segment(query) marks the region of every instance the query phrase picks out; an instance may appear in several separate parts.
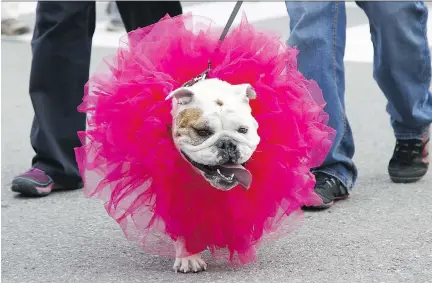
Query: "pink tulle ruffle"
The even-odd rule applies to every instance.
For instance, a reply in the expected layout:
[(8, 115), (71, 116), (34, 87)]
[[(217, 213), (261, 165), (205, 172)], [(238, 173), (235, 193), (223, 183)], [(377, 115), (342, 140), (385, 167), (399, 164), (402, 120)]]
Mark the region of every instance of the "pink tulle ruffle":
[[(321, 165), (330, 147), (335, 132), (327, 126), (328, 115), (323, 111), (325, 103), (316, 82), (306, 80), (298, 71), (296, 60), (297, 50), (285, 46), (279, 38), (257, 31), (245, 20), (228, 34), (220, 48), (216, 49), (221, 29), (212, 27), (211, 21), (190, 14), (173, 18), (166, 17), (154, 25), (129, 33), (126, 41), (112, 58), (105, 61), (108, 70), (96, 72), (88, 82), (83, 102), (78, 109), (88, 114), (88, 130), (79, 134), (84, 145), (76, 150), (77, 161), (85, 183), (85, 195), (104, 200), (107, 213), (119, 223), (126, 236), (148, 250), (159, 254), (175, 256), (172, 241), (181, 238), (186, 242), (187, 253), (194, 254), (207, 248), (214, 252), (225, 248), (232, 261), (237, 254), (242, 264), (255, 259), (255, 246), (268, 233), (291, 228), (303, 205), (318, 204), (320, 200), (313, 191), (315, 180), (309, 169)], [(209, 77), (218, 78), (233, 84), (250, 83), (255, 89), (259, 97), (251, 102), (254, 116), (259, 124), (260, 144), (247, 165), (253, 176), (253, 184), (247, 192), (239, 187), (227, 192), (214, 189), (182, 158), (174, 145), (171, 135), (171, 101), (164, 101), (169, 93), (207, 68), (208, 60), (213, 64)]]

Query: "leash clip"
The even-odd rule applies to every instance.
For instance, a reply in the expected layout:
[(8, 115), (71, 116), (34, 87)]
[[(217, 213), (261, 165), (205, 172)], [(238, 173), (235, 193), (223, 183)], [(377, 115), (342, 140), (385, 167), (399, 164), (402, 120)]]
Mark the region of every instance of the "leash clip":
[(211, 63), (209, 59), (208, 64), (208, 66), (206, 70), (205, 71), (194, 78), (188, 81), (184, 84), (183, 83), (182, 87), (188, 87), (192, 86), (198, 82), (203, 80), (207, 79), (208, 73), (210, 72), (211, 68)]

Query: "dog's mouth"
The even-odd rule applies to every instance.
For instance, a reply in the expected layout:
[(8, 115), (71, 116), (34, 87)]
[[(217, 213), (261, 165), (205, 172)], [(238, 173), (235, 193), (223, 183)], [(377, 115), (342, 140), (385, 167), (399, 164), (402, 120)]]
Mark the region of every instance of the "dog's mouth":
[(246, 190), (250, 187), (252, 180), (252, 176), (249, 170), (244, 167), (246, 163), (240, 164), (235, 164), (230, 162), (218, 165), (212, 166), (201, 164), (190, 159), (186, 154), (182, 153), (185, 158), (197, 169), (203, 172), (205, 177), (210, 178), (218, 178), (222, 184), (228, 186), (232, 186), (238, 183)]

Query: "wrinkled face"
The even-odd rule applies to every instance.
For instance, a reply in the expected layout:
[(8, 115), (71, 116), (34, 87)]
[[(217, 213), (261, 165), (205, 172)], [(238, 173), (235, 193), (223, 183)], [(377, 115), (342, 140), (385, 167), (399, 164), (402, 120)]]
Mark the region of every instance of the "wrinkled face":
[(179, 88), (171, 93), (166, 99), (173, 98), (173, 138), (177, 148), (185, 158), (213, 187), (223, 190), (229, 190), (239, 184), (246, 189), (250, 186), (252, 176), (243, 166), (253, 154), (260, 140), (257, 132), (258, 124), (252, 115), (249, 100), (256, 98), (256, 93), (249, 84), (233, 85), (217, 79), (208, 79), (199, 82), (190, 87)]

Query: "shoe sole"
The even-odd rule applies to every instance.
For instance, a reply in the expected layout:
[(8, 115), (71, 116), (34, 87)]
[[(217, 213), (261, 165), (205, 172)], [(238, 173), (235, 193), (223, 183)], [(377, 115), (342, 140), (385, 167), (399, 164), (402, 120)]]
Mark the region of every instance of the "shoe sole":
[(331, 203), (324, 204), (324, 203), (318, 206), (310, 206), (304, 207), (304, 209), (313, 210), (322, 210), (330, 208), (334, 203), (336, 201), (342, 200), (348, 198), (349, 195), (345, 195), (345, 196), (335, 198), (335, 201), (329, 202)]
[(21, 180), (17, 179), (19, 180), (14, 180), (12, 184), (11, 189), (13, 192), (19, 193), (25, 196), (32, 197), (43, 197), (49, 195), (51, 192), (51, 190), (45, 192), (38, 190), (36, 184), (31, 184), (29, 181), (25, 180)]
[(423, 176), (419, 177), (398, 177), (390, 176), (391, 181), (395, 183), (413, 183), (418, 181), (423, 178)]
[(427, 169), (425, 170), (419, 170), (414, 173), (418, 173), (414, 175), (417, 175), (415, 176), (397, 176), (396, 174), (392, 174), (393, 172), (389, 170), (389, 172), (388, 170), (389, 176), (392, 182), (397, 183), (413, 183), (418, 181), (423, 178), (426, 174), (428, 170)]

